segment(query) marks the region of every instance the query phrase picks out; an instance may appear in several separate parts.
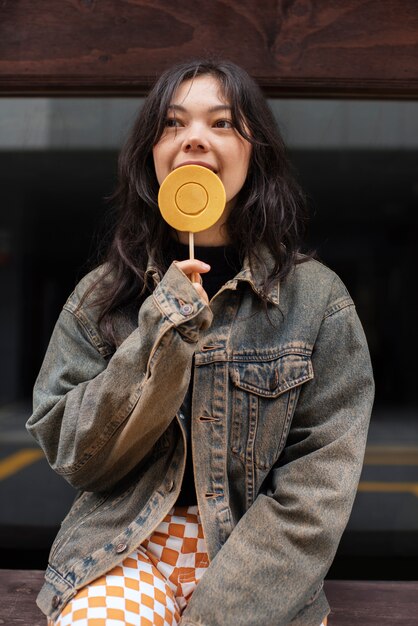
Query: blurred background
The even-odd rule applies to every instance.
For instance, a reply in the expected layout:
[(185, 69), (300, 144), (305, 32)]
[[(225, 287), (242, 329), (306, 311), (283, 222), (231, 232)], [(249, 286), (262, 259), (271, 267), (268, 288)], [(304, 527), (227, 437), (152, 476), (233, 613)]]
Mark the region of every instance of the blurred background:
[[(418, 350), (417, 320), (418, 158), (418, 102), (401, 100), (299, 99), (269, 99), (308, 199), (311, 213), (307, 244), (317, 250), (320, 259), (341, 276), (353, 297), (368, 339), (376, 378), (376, 396), (364, 468), (353, 512), (330, 573), (329, 578), (415, 579), (418, 554), (418, 415), (416, 354)], [(118, 152), (142, 102), (141, 98), (4, 97), (0, 99), (0, 397), (0, 568), (44, 568), (51, 543), (75, 495), (71, 487), (51, 471), (41, 452), (23, 427), (31, 412), (31, 392), (57, 316), (76, 283), (88, 269), (109, 219), (109, 205), (105, 199), (114, 189)]]

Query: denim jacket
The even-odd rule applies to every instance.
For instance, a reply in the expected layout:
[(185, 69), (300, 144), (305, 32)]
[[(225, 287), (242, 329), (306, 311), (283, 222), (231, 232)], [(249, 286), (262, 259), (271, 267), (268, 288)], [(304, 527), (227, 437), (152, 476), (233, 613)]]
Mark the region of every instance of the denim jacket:
[(121, 313), (116, 326), (120, 340), (115, 348), (104, 341), (97, 323), (98, 312), (88, 296), (79, 307), (81, 298), (98, 275), (100, 268), (85, 276), (68, 299), (57, 322), (34, 392), (34, 412), (26, 425), (42, 447), (52, 468), (80, 491), (55, 540), (38, 603), (43, 612), (54, 619), (79, 589), (118, 564), (154, 530), (177, 501), (185, 466), (186, 440), (180, 408), (193, 375), (192, 442), (196, 491), (210, 562), (182, 617), (181, 626), (317, 626), (329, 610), (322, 586), (350, 514), (361, 470), (374, 390), (367, 343), (352, 300), (338, 276), (321, 264), (312, 260), (297, 265), (285, 281), (271, 284), (266, 307), (260, 299), (260, 267), (247, 265), (206, 305), (182, 271), (173, 262), (160, 283), (150, 267), (156, 286), (134, 317)]

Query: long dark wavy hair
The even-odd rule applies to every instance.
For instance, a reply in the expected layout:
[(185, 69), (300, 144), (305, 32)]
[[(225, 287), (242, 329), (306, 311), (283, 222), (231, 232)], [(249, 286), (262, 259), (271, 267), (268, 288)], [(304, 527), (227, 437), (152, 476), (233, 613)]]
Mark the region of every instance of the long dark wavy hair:
[[(100, 306), (99, 323), (106, 339), (113, 343), (115, 339), (113, 320), (125, 307), (138, 307), (153, 288), (147, 281), (145, 273), (150, 256), (161, 277), (167, 269), (164, 252), (173, 232), (161, 217), (157, 200), (159, 185), (155, 173), (152, 150), (165, 130), (168, 108), (177, 89), (182, 82), (204, 75), (214, 76), (219, 83), (222, 94), (232, 108), (231, 114), (234, 127), (252, 146), (248, 175), (226, 222), (227, 235), (242, 257), (247, 257), (252, 267), (255, 259), (264, 271), (263, 287), (265, 293), (273, 280), (286, 278), (293, 266), (300, 261), (300, 248), (306, 212), (305, 198), (292, 172), (285, 145), (274, 118), (258, 85), (242, 68), (229, 61), (194, 60), (172, 66), (161, 75), (147, 97), (128, 138), (119, 155), (117, 187), (110, 199), (118, 214), (110, 244), (105, 256), (105, 270), (93, 287), (97, 296), (93, 303)], [(261, 242), (267, 247), (275, 261), (273, 269), (268, 270), (259, 254)]]

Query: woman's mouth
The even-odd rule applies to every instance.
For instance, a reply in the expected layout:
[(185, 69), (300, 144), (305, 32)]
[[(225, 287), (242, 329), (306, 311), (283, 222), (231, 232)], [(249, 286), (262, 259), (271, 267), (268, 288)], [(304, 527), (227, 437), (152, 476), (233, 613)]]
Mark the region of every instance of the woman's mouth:
[(196, 165), (204, 167), (210, 170), (217, 175), (217, 171), (215, 167), (210, 164), (207, 163), (202, 161), (187, 161), (180, 164), (173, 169), (177, 169), (179, 167), (180, 167), (188, 165)]

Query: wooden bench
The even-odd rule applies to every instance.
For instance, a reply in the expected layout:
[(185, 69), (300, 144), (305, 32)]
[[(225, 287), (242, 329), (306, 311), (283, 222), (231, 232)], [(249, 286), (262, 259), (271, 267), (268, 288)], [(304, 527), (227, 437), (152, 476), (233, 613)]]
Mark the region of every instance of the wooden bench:
[[(328, 620), (328, 626), (418, 626), (418, 582), (325, 581), (325, 589), (332, 610)], [(35, 599), (43, 580), (43, 572), (30, 570), (0, 570), (0, 626), (46, 626), (46, 619), (35, 604)]]

